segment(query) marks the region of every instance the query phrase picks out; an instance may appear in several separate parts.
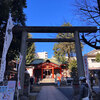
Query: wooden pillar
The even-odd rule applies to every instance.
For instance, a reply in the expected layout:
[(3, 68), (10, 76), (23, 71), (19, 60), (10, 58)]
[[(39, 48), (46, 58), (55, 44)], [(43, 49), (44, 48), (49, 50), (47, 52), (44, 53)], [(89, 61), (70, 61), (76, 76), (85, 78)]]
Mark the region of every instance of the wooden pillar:
[(43, 79), (43, 68), (41, 68), (41, 79)]
[(21, 96), (22, 95), (23, 95), (24, 82), (24, 78), (25, 66), (26, 60), (25, 62), (26, 52), (27, 47), (26, 44), (27, 36), (27, 32), (25, 31), (22, 32), (21, 46), (21, 51), (20, 52), (23, 57), (20, 69), (20, 82), (21, 88), (19, 92)]
[(61, 75), (61, 66), (60, 68), (60, 77)]
[(34, 70), (36, 69), (33, 69), (33, 77), (34, 75)]
[(76, 52), (77, 62), (78, 73), (78, 77), (83, 76), (85, 76), (84, 69), (83, 59), (82, 54), (81, 45), (80, 41), (79, 32), (77, 30), (74, 35), (75, 39), (75, 48)]
[(52, 78), (54, 78), (54, 68), (52, 68)]

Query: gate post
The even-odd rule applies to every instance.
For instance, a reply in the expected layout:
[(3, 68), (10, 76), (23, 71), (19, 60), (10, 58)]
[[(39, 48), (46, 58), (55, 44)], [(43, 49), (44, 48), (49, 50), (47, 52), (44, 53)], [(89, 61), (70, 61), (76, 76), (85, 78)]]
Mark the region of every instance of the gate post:
[(75, 39), (75, 47), (77, 60), (77, 64), (78, 74), (78, 78), (81, 76), (85, 76), (84, 67), (82, 53), (80, 40), (79, 33), (78, 31), (75, 31), (74, 37)]
[(20, 50), (22, 57), (23, 55), (23, 57), (20, 69), (20, 74), (19, 78), (20, 76), (20, 80), (21, 90), (19, 91), (21, 96), (22, 95), (23, 95), (24, 82), (24, 78), (25, 66), (26, 60), (25, 62), (26, 54), (26, 45), (27, 35), (27, 31), (24, 30), (22, 33), (21, 46), (21, 52)]

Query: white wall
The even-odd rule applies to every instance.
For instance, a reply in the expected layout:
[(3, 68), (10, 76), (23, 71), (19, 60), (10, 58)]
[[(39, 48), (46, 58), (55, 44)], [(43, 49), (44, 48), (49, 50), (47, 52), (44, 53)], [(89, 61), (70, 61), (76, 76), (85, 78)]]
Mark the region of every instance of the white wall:
[(38, 52), (37, 54), (39, 58), (46, 59), (48, 58), (48, 53), (46, 52)]
[(31, 78), (33, 75), (33, 68), (27, 68), (27, 70)]
[(87, 61), (88, 59), (88, 65), (89, 69), (94, 68), (96, 67), (97, 69), (97, 67), (100, 68), (100, 61), (99, 63), (95, 61), (93, 61), (91, 60), (96, 58), (95, 57), (91, 57), (89, 58), (88, 56)]

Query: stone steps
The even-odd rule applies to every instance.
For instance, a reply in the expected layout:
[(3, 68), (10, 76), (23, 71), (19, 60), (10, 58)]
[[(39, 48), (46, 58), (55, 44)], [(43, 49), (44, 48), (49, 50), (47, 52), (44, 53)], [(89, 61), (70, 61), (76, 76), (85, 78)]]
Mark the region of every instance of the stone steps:
[(43, 80), (39, 81), (40, 85), (42, 83), (55, 83), (55, 79), (51, 78), (44, 78), (46, 79), (41, 79)]

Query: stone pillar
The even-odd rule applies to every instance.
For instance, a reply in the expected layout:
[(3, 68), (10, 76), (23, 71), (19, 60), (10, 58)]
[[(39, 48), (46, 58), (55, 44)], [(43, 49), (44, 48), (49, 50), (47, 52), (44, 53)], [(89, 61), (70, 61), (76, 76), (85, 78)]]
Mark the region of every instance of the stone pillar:
[(21, 53), (23, 57), (21, 66), (20, 71), (20, 80), (21, 88), (19, 92), (21, 96), (22, 94), (23, 96), (24, 83), (24, 78), (25, 66), (26, 62), (25, 57), (26, 59), (26, 54), (27, 44), (26, 46), (27, 34), (29, 34), (25, 31), (23, 31), (22, 34), (21, 46), (21, 50), (20, 53)]
[(84, 67), (82, 53), (80, 40), (79, 33), (77, 30), (74, 34), (75, 42), (75, 48), (76, 52), (77, 62), (78, 73), (78, 77), (83, 76), (85, 76)]

